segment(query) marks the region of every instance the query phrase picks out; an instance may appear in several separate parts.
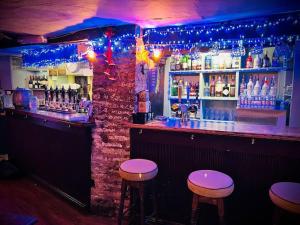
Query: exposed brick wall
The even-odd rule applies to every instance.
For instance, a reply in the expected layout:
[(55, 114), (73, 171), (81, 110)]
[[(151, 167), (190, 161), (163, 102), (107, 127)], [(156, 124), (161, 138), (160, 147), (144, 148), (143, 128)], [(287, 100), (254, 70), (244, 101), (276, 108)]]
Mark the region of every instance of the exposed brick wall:
[(115, 64), (117, 65), (119, 77), (117, 81), (108, 81), (103, 74), (105, 64), (103, 59), (99, 59), (94, 66), (93, 93), (93, 102), (95, 113), (95, 117), (96, 127), (93, 132), (92, 168), (92, 178), (95, 182), (95, 186), (92, 190), (91, 197), (91, 206), (93, 211), (98, 214), (113, 216), (116, 212), (119, 203), (120, 193), (120, 186), (121, 180), (118, 173), (120, 163), (129, 158), (129, 150), (130, 146), (129, 135), (129, 129), (123, 126), (122, 121), (128, 121), (134, 109), (135, 83), (136, 62), (135, 55), (131, 52), (113, 55)]

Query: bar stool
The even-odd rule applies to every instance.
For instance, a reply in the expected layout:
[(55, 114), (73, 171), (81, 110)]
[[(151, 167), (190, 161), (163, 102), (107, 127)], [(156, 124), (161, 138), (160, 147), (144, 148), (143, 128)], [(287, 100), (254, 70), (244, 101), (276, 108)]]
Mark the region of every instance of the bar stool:
[[(286, 182), (279, 182), (272, 185), (269, 191), (269, 196), (274, 205), (279, 208), (292, 213), (300, 214), (300, 183)], [(275, 224), (279, 223), (279, 213), (274, 210), (273, 224)]]
[(140, 224), (143, 225), (145, 221), (144, 214), (144, 191), (145, 185), (148, 181), (152, 182), (153, 206), (155, 215), (157, 209), (156, 202), (154, 186), (153, 180), (158, 173), (158, 169), (157, 165), (153, 161), (142, 159), (132, 159), (126, 161), (121, 164), (119, 169), (119, 173), (122, 179), (121, 190), (121, 197), (119, 209), (118, 221), (118, 225), (121, 225), (122, 223), (124, 204), (126, 192), (128, 186), (134, 188), (138, 189), (139, 193), (140, 203)]
[(204, 203), (211, 204), (217, 206), (218, 210), (219, 220), (222, 225), (224, 222), (224, 198), (228, 196), (233, 192), (234, 188), (234, 183), (232, 179), (227, 175), (223, 173), (217, 171), (211, 170), (199, 170), (191, 173), (188, 178), (187, 181), (188, 188), (193, 192), (192, 208), (191, 223), (193, 225), (197, 223), (197, 209), (199, 203)]

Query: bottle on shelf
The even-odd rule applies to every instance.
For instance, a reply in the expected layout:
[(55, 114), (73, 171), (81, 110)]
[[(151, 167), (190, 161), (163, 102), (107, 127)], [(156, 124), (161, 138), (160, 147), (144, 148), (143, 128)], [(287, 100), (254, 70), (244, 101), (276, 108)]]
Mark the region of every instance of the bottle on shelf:
[(216, 80), (215, 89), (215, 96), (217, 97), (221, 97), (222, 95), (223, 87), (223, 83), (221, 79), (221, 76), (219, 76), (217, 82)]
[(244, 94), (244, 91), (246, 88), (245, 78), (243, 74), (241, 85), (240, 83), (240, 95)]
[(192, 70), (192, 60), (190, 55), (188, 53), (187, 58), (187, 62), (188, 68), (186, 69), (191, 70)]
[(181, 70), (181, 62), (182, 58), (181, 60), (182, 56), (180, 55), (179, 54), (176, 58), (176, 60), (175, 69), (178, 70), (176, 71)]
[(33, 87), (33, 83), (32, 76), (30, 76), (29, 79), (28, 85), (29, 89), (32, 89)]
[(188, 68), (188, 55), (184, 55), (182, 58), (182, 70), (187, 70)]
[(34, 86), (35, 89), (39, 89), (40, 87), (39, 76), (36, 76), (35, 88)]
[(270, 60), (268, 56), (268, 53), (267, 50), (263, 59), (263, 66), (264, 68), (269, 67), (270, 67)]
[(252, 76), (251, 75), (247, 84), (247, 96), (250, 97), (252, 96), (253, 86)]
[(212, 56), (210, 55), (206, 55), (205, 60), (205, 69), (212, 69)]
[(224, 84), (222, 90), (223, 88), (222, 92), (222, 96), (225, 97), (229, 97), (230, 92), (230, 88), (229, 87), (227, 78), (224, 79)]
[(187, 96), (187, 89), (189, 85), (187, 81), (184, 82), (183, 80), (184, 85), (183, 86), (183, 96)]
[(251, 55), (251, 53), (250, 51), (246, 60), (246, 68), (253, 68), (253, 59)]
[[(68, 101), (68, 103), (72, 103), (72, 90), (70, 84), (69, 87), (67, 91)], [(176, 94), (176, 96), (177, 96), (177, 95)]]
[(178, 96), (178, 83), (176, 79), (174, 78), (173, 77), (171, 88), (171, 96)]
[(182, 96), (183, 92), (183, 84), (184, 86), (183, 81), (182, 79), (179, 79), (178, 84), (178, 102), (181, 103)]
[(233, 57), (232, 60), (232, 68), (235, 69), (239, 69), (240, 67), (240, 57)]
[(261, 54), (260, 56), (259, 54), (255, 56), (253, 62), (253, 68), (261, 68), (262, 66), (262, 61)]
[(205, 83), (204, 92), (204, 96), (206, 97), (210, 95), (210, 88), (208, 82)]
[(277, 53), (278, 52), (274, 51), (272, 59), (272, 67), (279, 67), (280, 66), (279, 57), (278, 58)]
[(196, 68), (197, 70), (201, 70), (203, 68), (202, 63), (202, 56), (198, 54), (197, 59)]
[(176, 61), (174, 55), (172, 55), (170, 59), (170, 71), (175, 71), (176, 69)]
[(235, 84), (235, 76), (231, 76), (230, 85), (230, 91), (229, 96), (231, 97), (235, 97), (235, 89), (236, 91)]
[(213, 75), (212, 78), (210, 80), (210, 96), (214, 97), (215, 95), (215, 78)]
[(260, 91), (261, 89), (259, 79), (257, 79), (254, 86), (253, 93), (254, 96), (259, 96), (260, 95)]
[(270, 84), (270, 90), (269, 95), (273, 97), (276, 97), (277, 93), (277, 89), (276, 85), (275, 76), (273, 76)]
[(264, 78), (264, 83), (261, 90), (261, 96), (263, 97), (267, 96), (267, 94), (269, 87), (267, 77)]

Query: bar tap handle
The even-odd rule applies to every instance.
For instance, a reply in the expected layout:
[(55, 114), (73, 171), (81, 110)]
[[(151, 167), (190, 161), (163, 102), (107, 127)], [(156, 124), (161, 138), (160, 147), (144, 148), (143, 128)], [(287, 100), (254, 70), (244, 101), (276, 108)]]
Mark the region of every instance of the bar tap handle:
[(178, 83), (178, 103), (181, 104), (182, 97), (183, 87), (183, 81), (181, 78)]
[(54, 91), (51, 85), (50, 90), (50, 100), (53, 101), (54, 99)]

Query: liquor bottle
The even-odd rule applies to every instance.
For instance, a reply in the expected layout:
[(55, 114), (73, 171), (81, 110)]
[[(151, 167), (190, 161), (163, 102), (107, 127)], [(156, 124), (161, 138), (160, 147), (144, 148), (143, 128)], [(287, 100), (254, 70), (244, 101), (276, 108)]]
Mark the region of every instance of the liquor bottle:
[(181, 70), (181, 60), (182, 56), (180, 54), (177, 58), (176, 56), (176, 62), (175, 69), (178, 70), (176, 71)]
[(178, 96), (178, 83), (176, 79), (174, 78), (172, 82), (171, 89), (171, 96)]
[(253, 92), (254, 97), (255, 96), (259, 96), (260, 88), (261, 90), (259, 79), (257, 79), (255, 83), (254, 89)]
[(49, 91), (47, 87), (47, 86), (44, 87), (45, 101), (48, 101), (49, 99)]
[(187, 58), (187, 64), (188, 68), (186, 69), (191, 70), (192, 70), (192, 62), (191, 57), (188, 53)]
[(250, 97), (252, 96), (253, 86), (252, 77), (251, 75), (247, 84), (247, 96)]
[(264, 78), (264, 83), (261, 90), (261, 96), (265, 97), (266, 95), (267, 97), (267, 92), (269, 87), (267, 77)]
[(183, 85), (184, 83), (183, 88), (183, 96), (187, 96), (187, 90), (188, 82), (186, 81), (184, 82), (183, 80)]
[(201, 70), (202, 68), (202, 56), (200, 55), (198, 55), (196, 67), (197, 70)]
[(33, 85), (32, 76), (30, 76), (28, 84), (29, 89), (32, 89), (33, 87)]
[(35, 76), (32, 76), (32, 89), (35, 89), (36, 79), (35, 81)]
[(221, 76), (219, 76), (217, 81), (215, 85), (215, 96), (217, 97), (221, 97), (222, 95), (223, 87), (223, 83), (221, 79)]
[(175, 71), (176, 69), (176, 61), (174, 56), (172, 54), (170, 61), (170, 69), (171, 71)]
[(39, 77), (40, 76), (36, 76), (35, 89), (39, 89), (40, 88)]
[(186, 91), (187, 102), (189, 102), (191, 93), (191, 87), (189, 83), (187, 82), (186, 81), (185, 90), (186, 90), (185, 93)]
[(204, 89), (204, 96), (206, 96), (206, 97), (210, 95), (210, 88), (208, 82), (206, 82)]
[(183, 92), (183, 81), (181, 78), (178, 83), (178, 102), (181, 103), (182, 96)]
[(273, 97), (277, 96), (276, 95), (277, 89), (276, 87), (275, 76), (273, 76), (270, 84), (270, 91), (269, 95)]
[(262, 64), (262, 60), (260, 55), (256, 55), (256, 57), (254, 59), (253, 67), (256, 68), (261, 68)]
[(266, 50), (266, 53), (263, 59), (263, 67), (270, 67), (270, 60), (268, 56), (268, 52)]
[(205, 58), (205, 69), (212, 69), (212, 56), (211, 55), (207, 55)]
[(196, 84), (195, 84), (192, 82), (189, 83), (190, 89), (190, 96), (195, 96), (196, 94)]
[(230, 86), (230, 95), (229, 93), (230, 97), (235, 97), (235, 81), (234, 76), (231, 77)]
[(230, 91), (229, 84), (228, 86), (228, 81), (226, 78), (224, 81), (224, 84), (222, 92), (222, 96), (225, 97), (229, 97)]
[(185, 54), (182, 58), (182, 68), (183, 70), (187, 70), (188, 68), (188, 56), (186, 55)]
[(279, 59), (277, 55), (276, 51), (274, 51), (272, 59), (272, 67), (279, 67), (280, 66)]
[(251, 53), (250, 51), (246, 60), (246, 68), (253, 68), (253, 59), (251, 55)]
[(213, 76), (210, 82), (210, 96), (214, 97), (215, 95), (215, 80), (214, 76)]
[(241, 85), (240, 83), (240, 95), (243, 95), (244, 93), (244, 91), (246, 88), (245, 78), (243, 74)]
[(232, 60), (232, 68), (235, 69), (239, 69), (240, 67), (240, 57), (233, 57)]
[(191, 67), (193, 67), (190, 69), (194, 70), (197, 70), (197, 65), (198, 61), (196, 57), (194, 56), (192, 56), (192, 58), (191, 65), (192, 63)]

